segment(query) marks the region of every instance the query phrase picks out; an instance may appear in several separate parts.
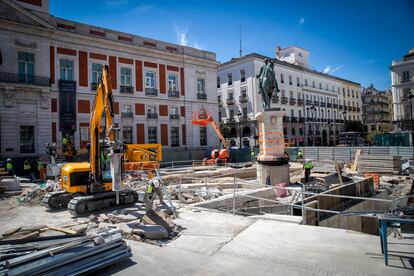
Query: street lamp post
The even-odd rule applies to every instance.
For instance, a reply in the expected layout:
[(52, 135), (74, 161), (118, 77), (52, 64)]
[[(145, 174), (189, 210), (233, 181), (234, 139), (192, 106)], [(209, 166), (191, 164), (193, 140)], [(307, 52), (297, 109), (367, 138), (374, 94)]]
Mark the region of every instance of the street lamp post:
[(316, 130), (316, 108), (317, 107), (313, 106), (311, 108), (313, 124), (312, 142), (312, 146), (315, 146), (315, 142)]
[[(411, 91), (411, 92), (408, 96), (410, 104), (410, 108), (411, 130), (411, 135), (412, 141), (411, 140), (412, 147), (414, 144), (414, 130), (413, 113), (413, 108), (412, 104), (414, 96), (413, 91)], [(414, 158), (414, 150), (413, 152), (413, 160)]]
[(242, 140), (241, 125), (241, 120), (242, 114), (239, 109), (237, 116), (238, 114), (239, 120), (238, 120), (239, 136), (239, 149), (243, 148), (242, 147)]

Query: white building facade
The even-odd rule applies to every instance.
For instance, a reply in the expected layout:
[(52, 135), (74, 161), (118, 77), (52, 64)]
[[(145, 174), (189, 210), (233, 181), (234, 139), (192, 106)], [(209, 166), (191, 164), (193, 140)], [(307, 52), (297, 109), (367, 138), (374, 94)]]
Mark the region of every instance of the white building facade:
[(414, 94), (414, 49), (412, 49), (400, 60), (393, 60), (390, 68), (391, 72), (392, 91), (394, 115), (393, 119), (397, 129), (397, 131), (411, 131), (412, 127), (413, 110), (411, 110), (411, 106), (413, 99), (408, 98), (410, 94)]
[(109, 66), (115, 101), (114, 105), (115, 121), (121, 128), (120, 138), (126, 143), (161, 143), (164, 149), (178, 150), (201, 149), (218, 145), (218, 140), (212, 128), (201, 128), (190, 123), (192, 113), (206, 107), (217, 120), (218, 112), (215, 83), (218, 64), (214, 53), (79, 23), (50, 16), (48, 8), (48, 1), (42, 0), (19, 1), (4, 0), (0, 2), (0, 49), (1, 53), (0, 72), (0, 145), (2, 156), (20, 157), (44, 154), (44, 142), (60, 142), (63, 134), (73, 138), (76, 149), (85, 148), (89, 139), (88, 135), (89, 119), (97, 84), (104, 64)]
[[(284, 130), (286, 142), (294, 146), (317, 145), (325, 146), (339, 144), (339, 133), (344, 130), (344, 123), (358, 122), (362, 121), (361, 109), (360, 84), (309, 69), (307, 58), (309, 54), (306, 50), (298, 47), (291, 47), (277, 51), (279, 57), (273, 61), (276, 78), (280, 92), (272, 100), (272, 107), (285, 111)], [(219, 106), (219, 115), (220, 121), (224, 122), (229, 129), (232, 144), (237, 146), (241, 139), (242, 146), (256, 146), (258, 133), (254, 115), (263, 110), (261, 98), (258, 94), (258, 82), (256, 77), (264, 63), (264, 59), (268, 57), (253, 53), (224, 63), (219, 66), (217, 80), (217, 90)]]

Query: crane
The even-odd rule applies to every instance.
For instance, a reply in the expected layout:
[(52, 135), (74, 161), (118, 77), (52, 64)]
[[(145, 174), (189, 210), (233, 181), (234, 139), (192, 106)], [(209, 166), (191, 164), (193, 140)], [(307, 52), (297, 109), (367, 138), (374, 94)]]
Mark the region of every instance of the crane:
[(207, 110), (203, 108), (198, 112), (193, 112), (192, 117), (192, 125), (198, 125), (204, 127), (211, 125), (214, 130), (219, 138), (221, 143), (223, 147), (222, 149), (216, 149), (212, 150), (211, 155), (211, 159), (204, 158), (203, 164), (213, 164), (226, 163), (229, 159), (228, 143), (221, 131), (218, 124)]

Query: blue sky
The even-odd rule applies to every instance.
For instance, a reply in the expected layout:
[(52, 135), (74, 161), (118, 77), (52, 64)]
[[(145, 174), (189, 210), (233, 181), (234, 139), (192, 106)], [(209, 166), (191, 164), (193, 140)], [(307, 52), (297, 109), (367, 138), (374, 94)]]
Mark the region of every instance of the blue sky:
[(365, 86), (372, 83), (379, 89), (390, 88), (389, 66), (393, 59), (400, 59), (410, 48), (414, 48), (414, 0), (386, 0), (310, 1), (262, 1), (258, 0), (242, 1), (151, 1), (129, 0), (50, 0), (51, 14), (63, 18), (166, 41), (216, 52), (218, 61), (223, 62), (239, 55), (239, 25), (242, 29), (243, 55), (253, 52), (274, 57), (274, 49), (277, 44), (283, 47), (297, 45), (310, 51), (310, 67), (320, 71), (324, 71), (336, 76), (358, 82)]

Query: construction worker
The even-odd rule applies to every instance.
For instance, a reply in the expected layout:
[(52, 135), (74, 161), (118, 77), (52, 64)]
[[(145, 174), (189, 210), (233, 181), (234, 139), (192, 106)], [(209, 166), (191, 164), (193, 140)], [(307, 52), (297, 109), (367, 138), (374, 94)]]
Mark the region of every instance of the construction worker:
[(14, 174), (12, 160), (11, 158), (7, 158), (6, 169), (8, 173), (9, 176), (13, 176)]
[(251, 162), (254, 162), (255, 160), (255, 153), (254, 148), (251, 148), (250, 151)]
[(304, 155), (303, 156), (303, 151), (300, 149), (299, 148), (297, 155), (297, 159), (303, 159)]
[(29, 177), (31, 177), (32, 168), (31, 167), (31, 163), (29, 159), (26, 159), (24, 162), (23, 168), (24, 174), (27, 177), (31, 176)]
[[(162, 186), (161, 180), (157, 177), (154, 177), (148, 182), (147, 189), (145, 197), (145, 209), (147, 213), (151, 211), (153, 211), (153, 203), (155, 198), (155, 194), (157, 194), (158, 195), (160, 204), (163, 205), (164, 203), (163, 199)], [(153, 175), (149, 172), (149, 176)]]
[(306, 159), (304, 164), (303, 167), (305, 171), (305, 182), (306, 184), (309, 180), (309, 178), (311, 174), (311, 170), (314, 166), (312, 162), (312, 160), (308, 159)]

